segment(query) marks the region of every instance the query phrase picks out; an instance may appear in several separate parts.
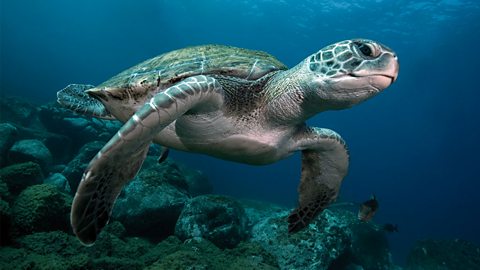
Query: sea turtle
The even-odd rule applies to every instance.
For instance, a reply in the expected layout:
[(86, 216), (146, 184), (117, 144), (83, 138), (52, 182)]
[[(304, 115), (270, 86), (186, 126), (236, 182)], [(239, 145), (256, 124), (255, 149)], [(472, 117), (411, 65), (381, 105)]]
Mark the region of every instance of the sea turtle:
[(303, 228), (332, 201), (336, 199), (342, 181), (347, 172), (349, 160), (348, 153), (344, 140), (332, 130), (306, 126), (305, 121), (320, 112), (348, 108), (377, 94), (396, 80), (399, 66), (394, 52), (380, 43), (364, 39), (354, 39), (332, 44), (309, 56), (291, 69), (272, 56), (264, 52), (219, 45), (196, 46), (172, 51), (150, 59), (120, 73), (98, 86), (72, 84), (57, 93), (58, 102), (74, 111), (98, 117), (120, 120), (124, 125), (90, 162), (81, 180), (72, 205), (71, 222), (73, 230), (81, 242), (87, 245), (93, 244), (102, 228), (107, 224), (115, 201), (123, 186), (137, 174), (152, 142), (174, 149), (205, 154), (227, 160), (256, 165), (269, 164), (285, 158), (297, 151), (302, 151), (302, 168), (298, 206), (288, 217), (288, 230), (291, 234)]

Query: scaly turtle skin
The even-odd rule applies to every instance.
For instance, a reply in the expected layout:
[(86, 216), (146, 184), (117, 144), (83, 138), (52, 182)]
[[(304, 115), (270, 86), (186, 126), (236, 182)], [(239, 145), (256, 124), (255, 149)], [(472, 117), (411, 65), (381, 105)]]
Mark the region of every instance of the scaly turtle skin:
[(348, 108), (375, 95), (395, 81), (398, 73), (398, 63), (395, 54), (385, 46), (369, 40), (355, 39), (340, 42), (326, 47), (289, 69), (272, 56), (266, 53), (231, 47), (214, 45), (192, 47), (170, 52), (148, 60), (125, 71), (96, 87), (89, 85), (69, 85), (58, 93), (58, 102), (75, 111), (103, 118), (118, 119), (125, 124), (88, 165), (73, 201), (71, 219), (73, 230), (83, 244), (93, 244), (102, 228), (107, 224), (115, 201), (123, 186), (137, 174), (152, 142), (174, 149), (205, 154), (228, 160), (257, 165), (269, 164), (285, 158), (297, 151), (302, 151), (302, 171), (299, 189), (299, 205), (288, 217), (290, 234), (300, 230), (337, 197), (341, 183), (348, 170), (348, 153), (343, 139), (332, 130), (305, 126), (305, 121), (320, 112)]

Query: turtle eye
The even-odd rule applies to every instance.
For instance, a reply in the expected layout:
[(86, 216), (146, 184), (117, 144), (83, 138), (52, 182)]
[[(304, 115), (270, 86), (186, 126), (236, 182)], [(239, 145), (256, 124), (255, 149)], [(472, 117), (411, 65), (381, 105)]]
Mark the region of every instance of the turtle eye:
[(380, 51), (374, 44), (363, 42), (354, 42), (355, 45), (363, 56), (365, 56), (369, 58), (374, 58), (379, 56), (380, 55)]
[(373, 55), (373, 53), (371, 49), (368, 45), (362, 44), (361, 43), (358, 47), (361, 52), (366, 56), (372, 57)]

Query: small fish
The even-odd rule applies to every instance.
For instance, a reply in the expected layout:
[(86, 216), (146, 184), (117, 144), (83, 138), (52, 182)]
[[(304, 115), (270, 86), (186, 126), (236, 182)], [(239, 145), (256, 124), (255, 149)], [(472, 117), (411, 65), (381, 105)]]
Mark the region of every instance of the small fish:
[(396, 224), (391, 224), (387, 223), (389, 224), (384, 224), (382, 227), (384, 231), (391, 233), (395, 232), (399, 232), (398, 229), (398, 225)]
[(378, 201), (376, 199), (375, 195), (371, 195), (373, 196), (368, 200), (362, 203), (359, 210), (358, 215), (358, 219), (365, 222), (370, 221), (373, 217), (378, 209), (379, 205)]

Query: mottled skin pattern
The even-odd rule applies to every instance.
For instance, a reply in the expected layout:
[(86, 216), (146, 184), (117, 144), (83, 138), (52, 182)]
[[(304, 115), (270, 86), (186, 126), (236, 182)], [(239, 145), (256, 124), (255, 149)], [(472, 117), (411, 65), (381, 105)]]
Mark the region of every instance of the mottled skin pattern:
[[(133, 178), (140, 168), (152, 141), (169, 148), (206, 154), (228, 160), (257, 165), (269, 164), (287, 157), (297, 151), (302, 151), (302, 171), (299, 189), (299, 205), (288, 218), (289, 232), (293, 233), (303, 228), (332, 201), (336, 199), (342, 181), (348, 170), (348, 152), (342, 138), (332, 130), (305, 126), (305, 120), (322, 111), (348, 108), (373, 96), (390, 85), (397, 78), (398, 64), (395, 54), (385, 46), (369, 40), (348, 40), (329, 46), (310, 56), (290, 70), (273, 57), (265, 53), (224, 46), (203, 46), (174, 51), (146, 61), (85, 92), (78, 93), (79, 85), (70, 86), (59, 92), (59, 102), (77, 111), (105, 115), (111, 115), (126, 123), (88, 165), (73, 202), (71, 220), (74, 232), (84, 244), (93, 244), (98, 234), (108, 221), (115, 200), (124, 185)], [(90, 107), (84, 109), (78, 103)]]

